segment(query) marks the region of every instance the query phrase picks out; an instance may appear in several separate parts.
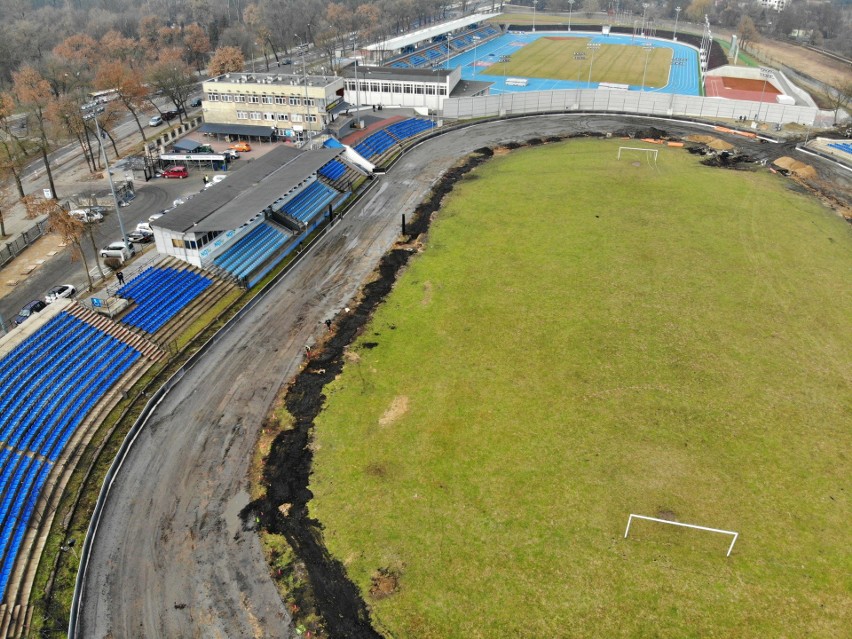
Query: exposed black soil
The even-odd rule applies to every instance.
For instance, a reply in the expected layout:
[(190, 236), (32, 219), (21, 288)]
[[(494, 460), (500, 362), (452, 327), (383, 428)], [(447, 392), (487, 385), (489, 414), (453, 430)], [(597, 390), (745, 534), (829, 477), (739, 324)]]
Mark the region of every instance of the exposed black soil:
[[(391, 290), (399, 273), (416, 250), (409, 243), (427, 232), (434, 212), (438, 210), (443, 198), (463, 176), (493, 155), (491, 149), (479, 149), (462, 164), (448, 171), (434, 189), (430, 198), (417, 207), (413, 221), (407, 225), (408, 240), (387, 253), (380, 262), (376, 278), (364, 287), (358, 305), (336, 318), (334, 331), (322, 346), (312, 351), (310, 360), (286, 390), (284, 403), (294, 420), (293, 428), (282, 433), (274, 440), (267, 458), (263, 478), (267, 495), (247, 505), (240, 514), (245, 526), (257, 518), (259, 525), (271, 533), (283, 535), (307, 571), (316, 611), (323, 621), (328, 636), (336, 638), (377, 638), (382, 636), (372, 625), (369, 608), (356, 586), (348, 577), (342, 563), (330, 555), (324, 543), (321, 522), (308, 516), (308, 502), (313, 496), (308, 487), (313, 455), (310, 447), (314, 422), (325, 401), (324, 386), (342, 372), (345, 350), (359, 335), (377, 307)], [(397, 579), (394, 575), (392, 589), (387, 579), (382, 579), (381, 590), (387, 597), (397, 588)]]

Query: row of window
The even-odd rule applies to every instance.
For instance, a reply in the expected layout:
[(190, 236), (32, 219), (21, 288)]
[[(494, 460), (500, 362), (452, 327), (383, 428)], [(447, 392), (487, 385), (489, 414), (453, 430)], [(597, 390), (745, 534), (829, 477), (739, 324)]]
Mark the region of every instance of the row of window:
[(313, 114), (306, 115), (295, 113), (296, 114), (263, 112), (251, 112), (238, 110), (235, 117), (239, 120), (265, 120), (270, 121), (277, 120), (279, 121), (304, 122), (314, 123), (318, 121), (317, 115)]
[[(370, 82), (359, 79), (358, 83), (361, 91), (404, 94), (425, 95), (447, 95), (447, 85), (402, 83), (394, 82)], [(346, 89), (355, 92), (357, 89), (355, 80), (346, 80)]]
[(242, 102), (252, 104), (270, 104), (296, 106), (300, 106), (304, 104), (308, 106), (316, 106), (316, 100), (313, 98), (307, 98), (296, 96), (273, 95), (261, 94), (263, 95), (245, 94), (227, 94), (207, 93), (207, 100), (213, 102), (219, 101), (226, 102)]
[(185, 240), (177, 238), (172, 238), (172, 244), (174, 248), (178, 248), (199, 249), (204, 246), (223, 232), (221, 231), (213, 231), (208, 233), (207, 233), (197, 240)]

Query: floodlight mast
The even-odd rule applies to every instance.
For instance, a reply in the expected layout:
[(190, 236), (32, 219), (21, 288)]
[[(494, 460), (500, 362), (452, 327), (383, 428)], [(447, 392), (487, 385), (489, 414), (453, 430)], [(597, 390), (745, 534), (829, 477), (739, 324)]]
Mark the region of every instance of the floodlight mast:
[(673, 41), (677, 41), (677, 31), (679, 16), (680, 10), (681, 12), (681, 7), (679, 6), (675, 8), (676, 16), (676, 18), (673, 37)]

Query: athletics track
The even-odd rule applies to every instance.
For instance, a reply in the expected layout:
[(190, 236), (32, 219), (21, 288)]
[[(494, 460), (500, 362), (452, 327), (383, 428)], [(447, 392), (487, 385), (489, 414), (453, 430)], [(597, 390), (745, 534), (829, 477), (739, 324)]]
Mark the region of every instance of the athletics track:
[[(528, 84), (523, 87), (506, 85), (506, 77), (485, 75), (479, 76), (480, 71), (498, 61), (501, 56), (511, 55), (524, 46), (542, 37), (576, 37), (589, 38), (592, 43), (641, 46), (648, 43), (655, 47), (672, 49), (672, 58), (686, 58), (686, 65), (671, 65), (668, 85), (661, 88), (651, 90), (646, 87), (646, 92), (651, 92), (684, 95), (700, 95), (698, 50), (690, 46), (667, 40), (616, 35), (603, 35), (599, 33), (561, 32), (548, 31), (540, 33), (507, 33), (449, 59), (450, 67), (462, 66), (462, 79), (494, 82), (490, 90), (491, 95), (509, 92), (548, 91), (552, 90), (598, 88), (599, 84), (595, 83), (537, 78), (527, 78)], [(631, 84), (629, 91), (641, 91), (643, 87)]]

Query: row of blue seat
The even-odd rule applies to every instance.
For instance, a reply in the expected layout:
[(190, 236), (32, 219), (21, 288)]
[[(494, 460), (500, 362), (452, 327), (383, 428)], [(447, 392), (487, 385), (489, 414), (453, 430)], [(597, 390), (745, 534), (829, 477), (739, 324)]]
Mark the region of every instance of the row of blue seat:
[(334, 159), (329, 162), (319, 169), (319, 174), (331, 180), (337, 180), (345, 174), (347, 170), (346, 166), (338, 160)]
[[(40, 493), (53, 466), (31, 458), (27, 474), (17, 485), (16, 496), (10, 512), (15, 513), (4, 521), (0, 538), (0, 593), (5, 593), (25, 533), (31, 519)], [(13, 494), (11, 487), (7, 494)]]
[(171, 268), (152, 267), (119, 290), (118, 295), (135, 301), (136, 307), (120, 321), (125, 324), (136, 327), (149, 333), (154, 333), (174, 317), (213, 283), (211, 279), (190, 271)]
[(434, 125), (430, 120), (426, 120), (414, 118), (411, 118), (406, 120), (393, 123), (384, 129), (400, 141), (417, 135), (427, 130), (431, 129)]
[(248, 276), (286, 242), (290, 236), (273, 228), (274, 232), (265, 236), (261, 241), (255, 243), (250, 250), (245, 253), (243, 259), (237, 264), (232, 267), (231, 272), (236, 276), (240, 278), (244, 278)]
[(215, 264), (238, 277), (245, 277), (256, 262), (264, 259), (285, 242), (289, 236), (280, 230), (267, 223), (262, 223), (250, 230), (247, 235), (241, 238), (232, 246), (214, 260)]
[(364, 157), (368, 159), (381, 155), (396, 144), (395, 140), (383, 130), (379, 130), (363, 140), (354, 147), (354, 150)]
[(0, 398), (0, 544), (0, 598), (4, 594), (34, 508), (52, 466), (91, 409), (142, 355), (137, 350), (68, 313), (60, 312), (0, 360)]
[(286, 214), (303, 223), (307, 223), (319, 213), (338, 195), (337, 191), (317, 180), (312, 183), (292, 199), (284, 205), (284, 210)]
[(832, 148), (846, 152), (852, 154), (852, 144), (846, 143), (831, 143), (827, 145)]

